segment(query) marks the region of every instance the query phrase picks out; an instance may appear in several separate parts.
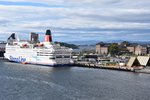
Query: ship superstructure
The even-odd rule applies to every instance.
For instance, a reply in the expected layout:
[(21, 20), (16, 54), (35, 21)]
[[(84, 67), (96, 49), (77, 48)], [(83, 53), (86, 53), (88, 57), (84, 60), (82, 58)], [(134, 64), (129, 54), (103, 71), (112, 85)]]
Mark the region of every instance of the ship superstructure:
[(32, 33), (30, 41), (21, 41), (20, 39), (18, 42), (13, 33), (8, 39), (8, 43), (6, 45), (6, 51), (4, 55), (6, 59), (10, 60), (11, 61), (23, 63), (36, 64), (46, 65), (51, 66), (65, 65), (72, 64), (73, 62), (71, 58), (72, 49), (70, 48), (65, 47), (61, 46), (58, 44), (53, 43), (52, 40), (51, 31), (49, 30), (47, 30), (45, 36), (45, 41), (43, 42), (39, 42), (38, 39), (38, 35), (34, 33)]

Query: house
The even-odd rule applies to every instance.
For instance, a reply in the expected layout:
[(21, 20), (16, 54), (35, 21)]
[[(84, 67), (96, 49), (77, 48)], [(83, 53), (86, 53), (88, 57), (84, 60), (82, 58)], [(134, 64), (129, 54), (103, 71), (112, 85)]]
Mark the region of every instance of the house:
[(97, 44), (96, 45), (96, 53), (101, 54), (108, 54), (108, 44), (106, 44), (102, 42), (101, 42)]
[(135, 54), (138, 55), (146, 55), (147, 53), (147, 46), (141, 45), (137, 45), (135, 48)]
[(147, 53), (150, 54), (150, 45), (148, 45), (147, 49)]
[(134, 53), (135, 51), (135, 47), (133, 46), (128, 46), (127, 49), (130, 53)]
[(129, 53), (131, 53), (135, 54), (135, 47), (139, 44), (135, 43), (129, 43), (131, 44), (126, 47)]

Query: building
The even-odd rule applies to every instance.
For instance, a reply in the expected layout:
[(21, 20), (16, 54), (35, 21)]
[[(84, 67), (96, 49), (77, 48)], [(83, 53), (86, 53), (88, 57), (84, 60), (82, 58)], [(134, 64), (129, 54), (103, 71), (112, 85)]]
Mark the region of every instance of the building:
[(37, 36), (39, 35), (33, 32), (31, 32), (30, 39), (30, 41), (35, 43), (39, 42), (38, 38), (40, 37)]
[(128, 67), (135, 67), (133, 68), (140, 67), (144, 67), (142, 68), (146, 67), (150, 67), (150, 57), (148, 56), (139, 56), (137, 57), (131, 57), (127, 64)]
[(97, 55), (87, 55), (87, 54), (83, 56), (82, 61), (87, 61), (91, 63), (96, 63), (97, 61)]
[(134, 53), (135, 51), (135, 47), (133, 46), (128, 46), (127, 49), (130, 53)]
[(105, 64), (110, 62), (110, 59), (108, 58), (102, 57), (98, 57), (97, 59), (97, 63), (101, 65), (107, 65)]
[(135, 47), (139, 46), (138, 45), (137, 43), (129, 43), (131, 44), (127, 46), (127, 50), (131, 53), (135, 54)]
[(147, 53), (150, 54), (150, 45), (148, 45), (147, 49)]
[(138, 56), (137, 58), (141, 66), (146, 67), (146, 66), (150, 66), (150, 57), (148, 56)]
[(96, 53), (101, 54), (108, 54), (108, 45), (105, 44), (101, 42), (101, 43), (96, 44)]
[(137, 45), (135, 48), (135, 54), (138, 55), (146, 55), (147, 53), (147, 46)]
[(128, 62), (127, 65), (127, 67), (140, 67), (141, 66), (137, 58), (138, 57), (131, 57)]
[(131, 44), (127, 41), (122, 41), (124, 42), (118, 43), (118, 45), (126, 47), (130, 45)]

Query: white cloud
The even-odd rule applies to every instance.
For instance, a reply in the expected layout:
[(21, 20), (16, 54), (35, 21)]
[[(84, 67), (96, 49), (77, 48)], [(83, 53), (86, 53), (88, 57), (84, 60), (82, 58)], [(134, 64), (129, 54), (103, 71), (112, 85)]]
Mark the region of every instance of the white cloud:
[[(68, 33), (73, 33), (73, 31), (80, 33), (81, 37), (84, 39), (82, 36), (86, 32), (89, 34), (94, 34), (96, 37), (95, 31), (96, 31), (97, 34), (101, 34), (101, 32), (96, 30), (87, 32), (86, 29), (109, 29), (122, 29), (123, 31), (127, 29), (131, 29), (135, 30), (142, 29), (149, 29), (150, 25), (150, 6), (149, 8), (150, 1), (148, 0), (138, 0), (134, 1), (128, 0), (81, 0), (83, 1), (77, 0), (44, 0), (29, 0), (31, 1), (23, 0), (5, 0), (6, 3), (6, 1), (17, 2), (28, 2), (45, 4), (50, 5), (45, 7), (33, 5), (28, 6), (26, 5), (1, 5), (1, 1), (0, 4), (0, 20), (1, 34), (12, 32), (25, 33), (32, 31), (39, 32), (45, 32), (46, 29), (50, 28), (55, 32), (60, 32), (54, 35), (57, 37), (62, 36), (66, 36), (65, 31), (70, 37), (72, 36)], [(62, 5), (59, 7), (55, 6), (57, 5)], [(116, 32), (112, 30), (112, 34), (114, 32)], [(70, 29), (75, 29), (73, 30), (68, 30)], [(110, 30), (108, 32), (111, 34)], [(116, 37), (115, 34), (114, 37)], [(61, 30), (64, 29), (66, 30)]]

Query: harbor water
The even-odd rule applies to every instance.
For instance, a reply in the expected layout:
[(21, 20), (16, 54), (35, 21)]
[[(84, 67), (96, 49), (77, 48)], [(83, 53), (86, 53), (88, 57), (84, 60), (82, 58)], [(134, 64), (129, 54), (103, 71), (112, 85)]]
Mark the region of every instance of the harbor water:
[(25, 65), (17, 63), (8, 62), (8, 61), (1, 60), (0, 63), (0, 100), (149, 100), (150, 98), (150, 74), (146, 74), (129, 72), (120, 71), (108, 70), (101, 69), (83, 68), (77, 66), (75, 67), (48, 67), (36, 65)]

